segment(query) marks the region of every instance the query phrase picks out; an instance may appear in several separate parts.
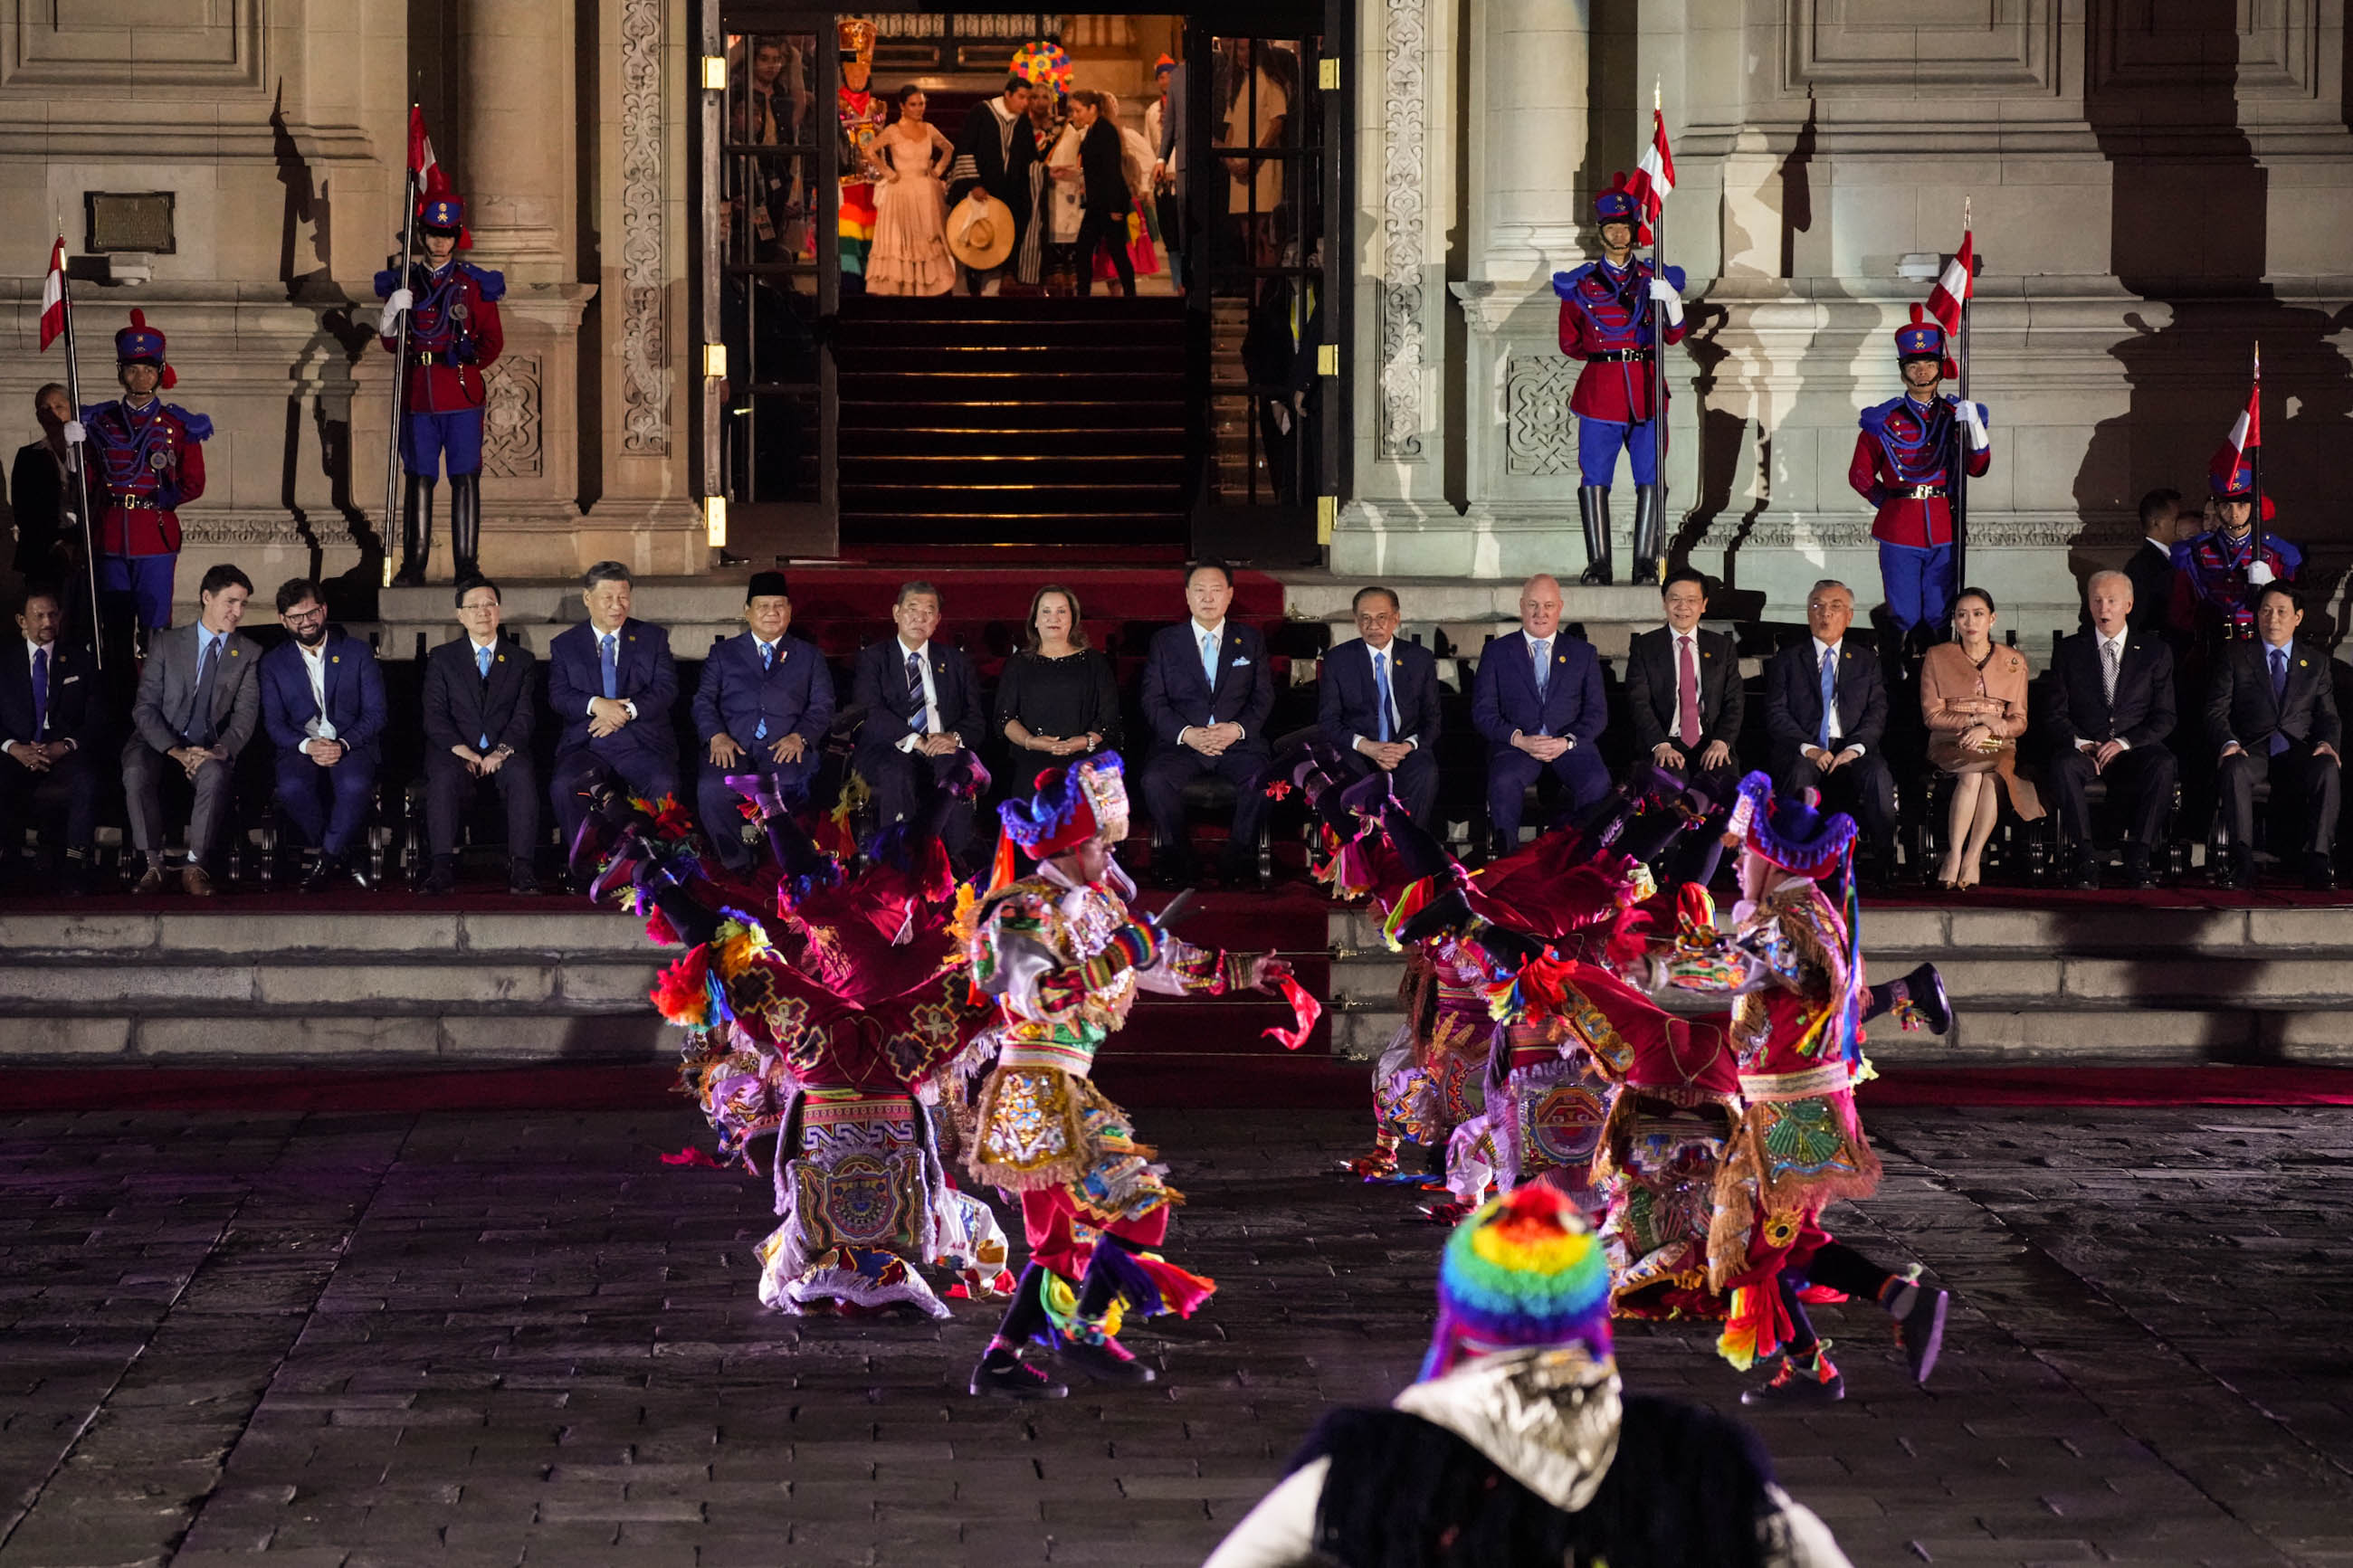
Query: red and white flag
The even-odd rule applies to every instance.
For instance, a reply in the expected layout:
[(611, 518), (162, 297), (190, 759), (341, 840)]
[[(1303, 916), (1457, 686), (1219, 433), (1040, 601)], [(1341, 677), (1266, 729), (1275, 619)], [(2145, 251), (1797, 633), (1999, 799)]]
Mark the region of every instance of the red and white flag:
[(1973, 294), (1974, 263), (1972, 232), (1966, 231), (1959, 250), (1946, 266), (1929, 297), (1926, 308), (1928, 313), (1942, 328), (1949, 340), (1958, 337), (1964, 307)]
[(413, 187), (420, 190), (429, 188), (429, 176), (438, 169), (430, 144), (421, 106), (412, 105), (408, 138), (408, 170)]
[(1651, 142), (1640, 157), (1630, 187), (1641, 194), (1645, 221), (1652, 221), (1658, 217), (1665, 197), (1672, 192), (1674, 183), (1672, 159), (1662, 109), (1654, 109), (1654, 134)]
[(2237, 417), (2224, 444), (2218, 448), (2209, 465), (2211, 477), (2221, 483), (2225, 493), (2242, 493), (2253, 484), (2248, 455), (2260, 447), (2260, 361), (2258, 356), (2246, 405)]
[(65, 292), (65, 257), (63, 237), (59, 237), (56, 241), (44, 287), (39, 328), (39, 350), (46, 351), (65, 331), (68, 306)]

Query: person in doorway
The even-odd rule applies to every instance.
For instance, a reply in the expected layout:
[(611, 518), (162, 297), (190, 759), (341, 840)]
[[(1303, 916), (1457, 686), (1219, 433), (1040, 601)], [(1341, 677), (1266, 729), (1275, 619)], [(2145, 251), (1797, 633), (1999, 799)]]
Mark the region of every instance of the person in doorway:
[(1119, 277), (1122, 293), (1132, 298), (1136, 292), (1134, 264), (1131, 255), (1128, 219), (1134, 204), (1125, 174), (1125, 151), (1116, 125), (1106, 115), (1107, 94), (1083, 88), (1071, 94), (1071, 124), (1081, 136), (1079, 153), (1082, 216), (1076, 239), (1077, 293), (1091, 295), (1097, 254), (1107, 251)]
[(1658, 274), (1649, 260), (1633, 255), (1635, 245), (1651, 237), (1641, 220), (1642, 200), (1621, 173), (1594, 199), (1602, 258), (1552, 278), (1559, 300), (1558, 342), (1564, 355), (1584, 362), (1569, 405), (1577, 422), (1580, 472), (1579, 510), (1588, 563), (1579, 581), (1592, 586), (1613, 583), (1609, 499), (1620, 451), (1628, 458), (1636, 495), (1633, 581), (1656, 582), (1664, 561), (1665, 539), (1658, 463), (1658, 425), (1652, 404), (1657, 354), (1685, 336), (1680, 268)]
[(867, 292), (879, 295), (937, 296), (949, 292), (955, 285), (955, 265), (945, 246), (946, 195), (940, 174), (954, 155), (953, 144), (925, 119), (929, 97), (912, 83), (898, 93), (899, 118), (874, 142), (872, 153), (881, 174), (875, 192), (876, 226), (867, 269)]
[(456, 259), (457, 251), (471, 247), (462, 201), (447, 193), (428, 196), (418, 210), (418, 234), (427, 262), (377, 272), (375, 289), (385, 301), (377, 327), (386, 352), (399, 353), (399, 317), (408, 312), (408, 366), (400, 447), (405, 478), (401, 566), (393, 580), (396, 585), (421, 585), (426, 580), (431, 556), (433, 490), (446, 462), (449, 484), (454, 578), (461, 581), (479, 574), (483, 413), (487, 394), (483, 373), (502, 353), (503, 338), (498, 303), (505, 292), (504, 275)]
[(966, 291), (976, 296), (999, 294), (1008, 268), (1017, 280), (1036, 280), (1042, 240), (1034, 221), (1037, 215), (1031, 172), (1038, 164), (1038, 145), (1028, 123), (1032, 88), (1026, 77), (1008, 76), (1002, 93), (974, 108), (965, 119), (947, 176), (947, 198), (953, 210), (980, 191), (1001, 205), (1012, 230), (1005, 258), (987, 268), (966, 268)]
[(1185, 67), (1164, 53), (1153, 68), (1158, 95), (1146, 111), (1145, 139), (1153, 154), (1149, 178), (1162, 248), (1166, 252), (1172, 284), (1180, 291), (1184, 289), (1185, 217), (1184, 144), (1186, 129)]

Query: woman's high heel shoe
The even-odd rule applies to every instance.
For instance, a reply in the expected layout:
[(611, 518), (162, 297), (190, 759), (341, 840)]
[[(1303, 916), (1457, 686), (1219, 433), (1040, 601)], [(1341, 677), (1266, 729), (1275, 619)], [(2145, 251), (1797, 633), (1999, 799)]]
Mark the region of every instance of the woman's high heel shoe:
[(1980, 854), (1973, 853), (1963, 856), (1959, 875), (1957, 883), (1957, 890), (1969, 890), (1977, 888), (1981, 879)]

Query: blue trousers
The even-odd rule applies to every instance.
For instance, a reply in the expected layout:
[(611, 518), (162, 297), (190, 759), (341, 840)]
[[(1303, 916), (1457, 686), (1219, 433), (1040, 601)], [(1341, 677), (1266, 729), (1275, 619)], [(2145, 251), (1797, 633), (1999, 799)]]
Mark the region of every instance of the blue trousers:
[(707, 753), (701, 765), (697, 784), (697, 803), (704, 834), (723, 863), (734, 869), (749, 868), (755, 854), (742, 837), (744, 799), (724, 782), (727, 776), (758, 773), (773, 781), (777, 793), (789, 803), (807, 795), (822, 753), (812, 746), (797, 763), (776, 763), (766, 751), (771, 742), (757, 742), (733, 765), (723, 769), (709, 763)]
[(1558, 781), (1567, 798), (1557, 816), (1577, 816), (1600, 800), (1612, 786), (1609, 768), (1596, 749), (1581, 742), (1547, 763), (1510, 746), (1492, 747), (1489, 757), (1488, 801), (1491, 824), (1494, 833), (1515, 846), (1522, 817), (1525, 791), (1548, 772)]
[(481, 467), (483, 412), (479, 408), (436, 414), (410, 413), (406, 417), (402, 458), (405, 471), (432, 479), (440, 474), (446, 458), (447, 472), (451, 476), (478, 473)]
[(276, 761), (276, 798), (301, 843), (320, 847), (329, 856), (344, 856), (352, 850), (363, 831), (374, 795), (377, 759), (366, 751), (349, 752), (332, 767), (322, 767), (294, 748), (281, 750)]
[(168, 627), (172, 623), (173, 600), (177, 555), (173, 553), (132, 556), (105, 555), (100, 558), (99, 585), (101, 595), (131, 596), (135, 605), (142, 626), (151, 628)]
[(1915, 547), (1881, 542), (1878, 548), (1884, 599), (1893, 623), (1905, 634), (1923, 623), (1934, 630), (1944, 627), (1956, 590), (1952, 582), (1953, 552), (1951, 544)]
[(1577, 419), (1579, 461), (1583, 486), (1611, 487), (1620, 449), (1629, 456), (1635, 485), (1654, 485), (1657, 481), (1655, 421), (1613, 422), (1580, 416)]

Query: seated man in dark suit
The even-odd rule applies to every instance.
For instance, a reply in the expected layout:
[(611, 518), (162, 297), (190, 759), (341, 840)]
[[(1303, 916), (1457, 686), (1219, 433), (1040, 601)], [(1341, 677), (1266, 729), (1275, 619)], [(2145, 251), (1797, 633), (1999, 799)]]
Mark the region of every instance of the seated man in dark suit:
[(2131, 834), (2124, 847), (2127, 885), (2147, 887), (2151, 850), (2162, 836), (2175, 791), (2179, 763), (2166, 742), (2176, 725), (2173, 656), (2157, 631), (2132, 632), (2133, 583), (2122, 571), (2094, 573), (2086, 588), (2092, 628), (2061, 640), (2053, 658), (2042, 727), (2050, 743), (2049, 778), (2063, 827), (2075, 848), (2074, 886), (2097, 888), (2099, 865), (2093, 849), (2086, 787), (2094, 775), (2106, 779), (2111, 798), (2126, 814)]
[(1390, 773), (1394, 793), (1416, 825), (1428, 828), (1435, 808), (1439, 784), (1436, 748), (1441, 723), (1435, 656), (1422, 647), (1397, 639), (1402, 609), (1393, 590), (1372, 585), (1359, 590), (1352, 604), (1360, 639), (1335, 647), (1323, 660), (1319, 702), (1319, 727), (1329, 744), (1345, 751), (1352, 777), (1363, 778), (1377, 769)]
[(1637, 635), (1630, 641), (1626, 668), (1626, 692), (1638, 752), (1658, 767), (1708, 789), (1727, 803), (1740, 774), (1736, 748), (1743, 719), (1745, 697), (1736, 645), (1730, 637), (1700, 628), (1707, 603), (1704, 577), (1694, 570), (1681, 567), (1669, 574), (1661, 589), (1666, 625)]
[[(852, 764), (874, 793), (881, 828), (921, 821), (936, 804), (934, 794), (970, 763), (961, 753), (983, 737), (986, 724), (976, 668), (961, 649), (932, 640), (942, 618), (943, 600), (929, 582), (911, 581), (902, 585), (892, 613), (897, 636), (860, 649), (853, 668), (852, 706), (864, 710)], [(942, 846), (959, 872), (969, 870), (974, 832), (970, 801), (949, 805), (939, 830)]]
[(624, 564), (607, 560), (591, 566), (582, 578), (588, 619), (553, 638), (549, 648), (548, 699), (564, 723), (551, 771), (551, 795), (568, 857), (587, 813), (589, 794), (609, 785), (653, 801), (677, 795), (677, 743), (670, 724), (678, 681), (666, 628), (631, 618), (633, 579)]
[(1873, 879), (1884, 885), (1895, 872), (1895, 818), (1893, 778), (1882, 747), (1889, 701), (1877, 655), (1847, 638), (1853, 614), (1853, 593), (1842, 583), (1826, 579), (1814, 584), (1808, 596), (1809, 639), (1778, 652), (1765, 670), (1769, 764), (1778, 790), (1787, 794), (1818, 789), (1831, 806), (1853, 814), (1873, 855)]
[[(2251, 887), (2253, 879), (2254, 784), (2269, 779), (2275, 820), (2291, 802), (2301, 808), (2303, 873), (2307, 887), (2321, 891), (2334, 887), (2333, 840), (2341, 801), (2340, 722), (2334, 698), (2332, 664), (2324, 651), (2297, 645), (2294, 637), (2305, 615), (2294, 588), (2274, 582), (2261, 590), (2255, 610), (2258, 642), (2231, 644), (2216, 664), (2206, 710), (2208, 740), (2220, 751), (2220, 797), (2231, 836), (2230, 886)], [(2273, 844), (2284, 860), (2284, 845), (2275, 826)]]
[(1237, 790), (1233, 821), (1220, 868), (1221, 879), (1233, 884), (1253, 878), (1258, 827), (1265, 806), (1262, 774), (1272, 754), (1263, 729), (1273, 707), (1273, 688), (1263, 640), (1257, 629), (1227, 619), (1234, 594), (1230, 572), (1222, 563), (1204, 562), (1189, 569), (1185, 582), (1189, 621), (1155, 633), (1148, 649), (1141, 699), (1153, 745), (1143, 776), (1143, 795), (1152, 825), (1154, 880), (1165, 886), (1192, 881), (1193, 859), (1184, 829), (1182, 793), (1185, 784), (1205, 772), (1228, 780)]
[(1599, 661), (1588, 643), (1560, 634), (1561, 590), (1554, 576), (1540, 574), (1524, 584), (1520, 603), (1522, 630), (1491, 639), (1478, 662), (1472, 683), (1472, 724), (1489, 743), (1487, 796), (1494, 855), (1509, 854), (1517, 845), (1525, 790), (1549, 774), (1559, 781), (1567, 795), (1565, 815), (1578, 816), (1609, 792), (1610, 777), (1596, 744), (1608, 721)]
[[(37, 584), (29, 589), (16, 621), (23, 640), (0, 657), (0, 832), (5, 860), (0, 863), (0, 877), (15, 869), (26, 824), (37, 821), (45, 832), (41, 882), (74, 895), (88, 890), (90, 856), (94, 837), (96, 786), (89, 763), (90, 750), (99, 742), (100, 715), (96, 668), (88, 651), (67, 644), (58, 635), (64, 618), (58, 591)], [(64, 854), (62, 871), (53, 871), (61, 827)]]
[(744, 616), (749, 630), (714, 646), (706, 659), (693, 705), (697, 734), (706, 749), (696, 792), (702, 826), (723, 863), (737, 871), (750, 868), (754, 855), (743, 839), (743, 797), (726, 783), (727, 776), (758, 775), (765, 793), (797, 805), (806, 796), (819, 763), (836, 706), (832, 679), (816, 645), (786, 635), (792, 611), (786, 575), (773, 571), (754, 574), (747, 585)]
[(427, 835), (431, 861), (423, 892), (445, 896), (457, 889), (457, 841), (464, 810), (485, 783), (494, 786), (501, 799), (506, 816), (510, 893), (527, 896), (540, 892), (533, 862), (540, 834), (539, 794), (532, 747), (536, 660), (527, 648), (501, 638), (502, 602), (498, 584), (480, 577), (458, 584), (454, 595), (463, 636), (437, 647), (426, 659), (423, 719), (427, 745)]
[(355, 855), (374, 798), (386, 707), (381, 672), (369, 645), (330, 625), (321, 589), (306, 577), (282, 584), (274, 601), (289, 639), (264, 656), (260, 668), (263, 723), (278, 749), (275, 797), (300, 842), (319, 848), (319, 858), (302, 885), (306, 892), (348, 879), (364, 890), (373, 884)]

